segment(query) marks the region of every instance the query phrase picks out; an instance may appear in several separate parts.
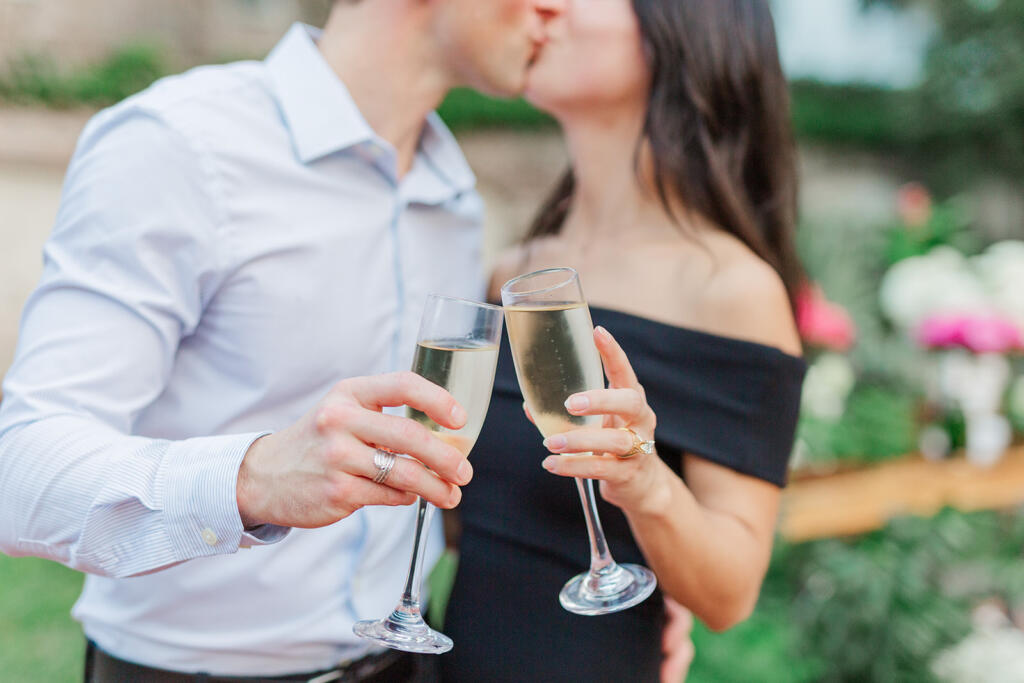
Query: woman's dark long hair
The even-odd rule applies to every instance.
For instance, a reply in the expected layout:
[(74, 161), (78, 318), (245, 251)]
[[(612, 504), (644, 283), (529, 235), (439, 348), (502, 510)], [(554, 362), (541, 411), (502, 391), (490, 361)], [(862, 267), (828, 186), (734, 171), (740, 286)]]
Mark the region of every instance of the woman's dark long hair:
[[(672, 203), (679, 201), (687, 211), (695, 211), (738, 238), (779, 273), (793, 303), (802, 275), (794, 244), (797, 185), (788, 89), (779, 61), (774, 25), (767, 0), (632, 0), (652, 80), (642, 138), (649, 142), (656, 193), (669, 216), (677, 220)], [(570, 169), (543, 205), (526, 239), (559, 233), (569, 210), (576, 182)]]

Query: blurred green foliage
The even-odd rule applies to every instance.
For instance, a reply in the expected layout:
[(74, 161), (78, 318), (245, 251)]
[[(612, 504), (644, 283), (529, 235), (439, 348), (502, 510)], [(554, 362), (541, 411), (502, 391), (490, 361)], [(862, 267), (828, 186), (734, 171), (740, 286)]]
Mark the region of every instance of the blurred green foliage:
[(466, 88), (460, 88), (452, 91), (438, 109), (438, 113), (451, 128), (459, 130), (482, 128), (507, 127), (521, 129), (531, 129), (554, 126), (554, 122), (549, 116), (539, 111), (521, 99), (500, 99), (487, 96)]
[(934, 681), (929, 666), (938, 654), (970, 633), (970, 607), (990, 599), (1012, 608), (1024, 601), (1024, 517), (1016, 513), (961, 513), (947, 509), (933, 519), (903, 518), (894, 520), (886, 529), (853, 539), (831, 539), (791, 545), (778, 540), (756, 613), (749, 621), (725, 633), (713, 634), (700, 627), (694, 632), (697, 654), (688, 682), (693, 683), (728, 681), (768, 681), (840, 683), (922, 683)]
[[(793, 119), (798, 136), (804, 140), (873, 150), (901, 160), (943, 195), (958, 190), (969, 175), (995, 172), (1014, 177), (1024, 177), (1024, 0), (863, 0), (864, 5), (923, 6), (934, 16), (938, 30), (928, 52), (923, 83), (911, 90), (892, 90), (863, 84), (835, 85), (801, 80), (792, 83)], [(100, 64), (65, 73), (44, 56), (26, 56), (14, 61), (0, 78), (0, 99), (64, 106), (75, 104), (108, 105), (142, 88), (168, 71), (160, 49), (149, 44), (122, 48)], [(439, 111), (452, 128), (506, 127), (527, 128), (550, 125), (551, 120), (521, 100), (499, 100), (462, 89), (452, 92)]]
[(53, 60), (41, 55), (25, 55), (11, 62), (6, 72), (0, 80), (0, 99), (23, 103), (43, 103), (57, 108), (82, 104), (100, 106), (116, 102), (146, 87), (167, 72), (161, 50), (153, 45), (138, 44), (121, 48), (99, 63), (68, 73), (61, 70)]
[(884, 386), (862, 383), (855, 387), (847, 401), (845, 412), (836, 423), (806, 415), (801, 417), (797, 436), (806, 444), (810, 463), (832, 463), (838, 460), (848, 464), (867, 464), (905, 455), (915, 450), (917, 437), (915, 418), (917, 396), (897, 386)]
[(864, 5), (917, 6), (926, 9), (936, 20), (938, 32), (928, 51), (923, 84), (909, 94), (913, 101), (908, 106), (916, 132), (910, 142), (917, 157), (927, 162), (932, 169), (931, 183), (943, 191), (942, 178), (951, 177), (955, 183), (967, 169), (978, 168), (996, 170), (1017, 178), (1024, 176), (1024, 0), (862, 0)]
[(971, 218), (960, 202), (953, 200), (933, 207), (930, 217), (925, 224), (918, 226), (909, 226), (901, 222), (897, 222), (883, 228), (886, 241), (884, 258), (886, 264), (890, 265), (907, 258), (925, 254), (938, 246), (950, 246), (967, 255), (972, 255), (981, 251), (982, 245), (978, 235), (972, 228)]

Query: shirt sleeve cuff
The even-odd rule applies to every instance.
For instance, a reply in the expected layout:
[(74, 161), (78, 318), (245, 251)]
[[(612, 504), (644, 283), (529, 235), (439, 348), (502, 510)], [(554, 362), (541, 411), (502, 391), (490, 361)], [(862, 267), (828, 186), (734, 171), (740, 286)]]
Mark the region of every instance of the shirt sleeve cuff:
[(182, 560), (235, 552), (240, 547), (273, 543), (287, 535), (287, 529), (272, 526), (249, 533), (244, 531), (237, 504), (237, 477), (242, 460), (252, 443), (269, 432), (238, 435), (203, 437), (172, 442), (161, 466), (162, 499), (167, 532), (172, 542), (177, 559)]
[(292, 528), (269, 524), (265, 524), (243, 531), (239, 547), (244, 548), (274, 544), (286, 537), (290, 532)]

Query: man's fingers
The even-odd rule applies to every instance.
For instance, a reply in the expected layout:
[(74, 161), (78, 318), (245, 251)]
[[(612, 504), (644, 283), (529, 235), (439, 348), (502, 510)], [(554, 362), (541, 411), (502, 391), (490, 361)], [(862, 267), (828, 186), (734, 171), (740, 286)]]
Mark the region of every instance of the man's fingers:
[(374, 462), (375, 449), (361, 446), (349, 460), (348, 472), (368, 481), (374, 487), (390, 489), (400, 493), (420, 496), (440, 508), (447, 509), (455, 507), (461, 500), (461, 490), (456, 486), (442, 480), (414, 459), (396, 455), (395, 463), (383, 484), (379, 485), (372, 481), (379, 472)]
[(352, 378), (339, 383), (363, 406), (378, 411), (381, 407), (406, 405), (424, 413), (439, 425), (452, 429), (458, 429), (464, 426), (467, 418), (466, 412), (446, 390), (414, 373), (408, 371), (383, 375)]
[(347, 481), (342, 490), (337, 493), (345, 500), (339, 501), (343, 507), (355, 508), (372, 505), (395, 506), (403, 506), (413, 504), (416, 500), (416, 494), (376, 484), (364, 478), (353, 476)]
[(421, 424), (409, 418), (378, 413), (352, 406), (351, 413), (344, 418), (348, 432), (364, 443), (382, 447), (390, 451), (411, 456), (431, 469), (448, 482), (460, 485), (468, 483), (472, 476), (472, 467), (461, 451), (453, 445), (452, 440), (440, 438)]
[(595, 342), (602, 359), (606, 375), (612, 387), (640, 389), (639, 382), (628, 358), (616, 340), (605, 328), (598, 326), (594, 331)]

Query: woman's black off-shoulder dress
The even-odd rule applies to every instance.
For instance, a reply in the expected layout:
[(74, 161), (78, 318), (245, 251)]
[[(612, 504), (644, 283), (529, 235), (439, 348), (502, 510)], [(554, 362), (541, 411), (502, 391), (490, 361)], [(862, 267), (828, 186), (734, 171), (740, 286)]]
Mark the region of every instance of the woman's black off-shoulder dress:
[[(484, 427), (470, 457), (476, 472), (459, 508), (463, 522), (459, 566), (443, 629), (456, 642), (454, 650), (441, 657), (442, 681), (474, 682), (527, 681), (657, 681), (662, 656), (660, 646), (665, 611), (659, 592), (636, 608), (606, 616), (580, 616), (564, 611), (557, 598), (564, 582), (588, 567), (589, 549), (582, 509), (574, 480), (547, 473), (540, 464), (547, 454), (538, 431), (525, 417), (507, 338), (502, 344), (492, 400)], [(606, 326), (624, 348), (658, 418), (657, 451), (675, 472), (682, 474), (682, 453), (693, 454), (780, 486), (784, 484), (798, 413), (805, 362), (771, 347), (682, 328), (607, 309), (591, 308), (594, 324)], [(611, 552), (618, 562), (645, 563), (621, 510), (599, 499), (600, 515)]]

